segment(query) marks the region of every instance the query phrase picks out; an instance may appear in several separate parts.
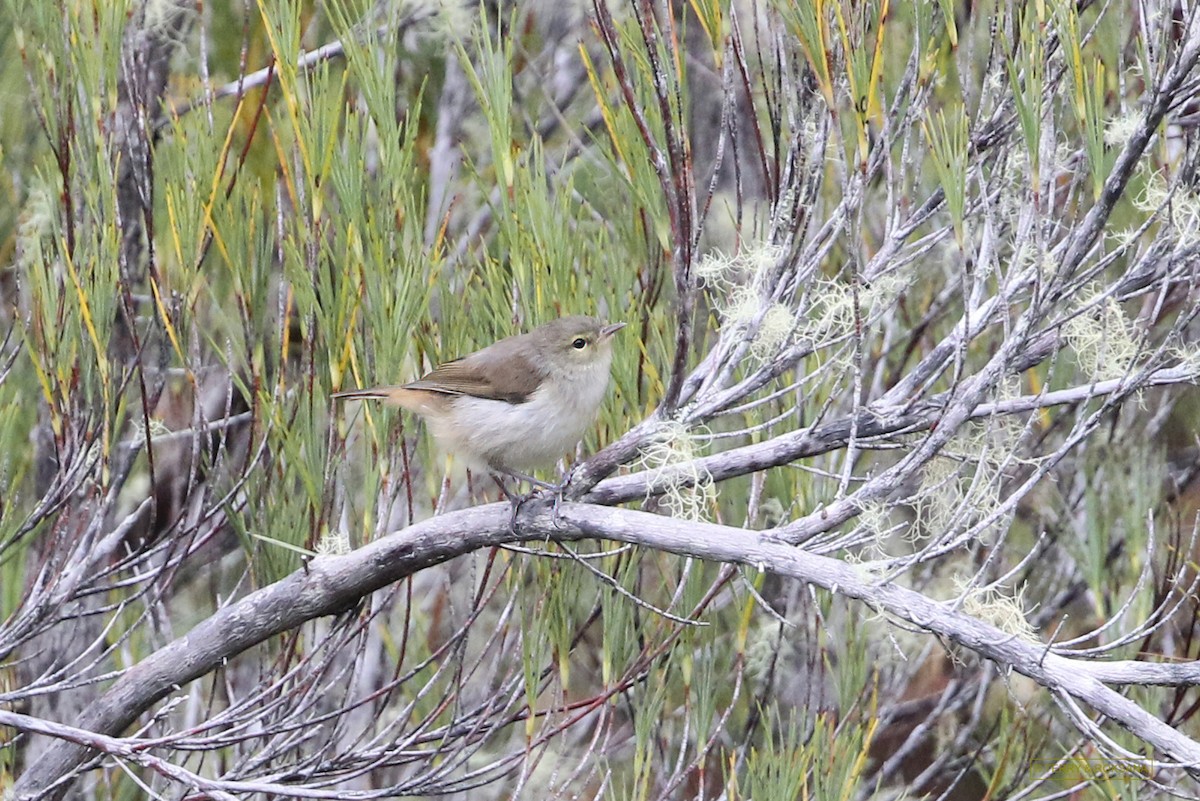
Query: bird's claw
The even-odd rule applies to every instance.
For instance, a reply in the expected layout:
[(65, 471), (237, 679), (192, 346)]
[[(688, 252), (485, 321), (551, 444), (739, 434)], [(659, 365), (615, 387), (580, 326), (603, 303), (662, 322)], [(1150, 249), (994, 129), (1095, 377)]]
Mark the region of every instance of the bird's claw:
[(557, 484), (544, 482), (523, 474), (513, 474), (514, 478), (529, 482), (533, 487), (529, 492), (522, 494), (514, 493), (498, 475), (493, 476), (501, 491), (512, 507), (509, 528), (514, 535), (518, 534), (517, 521), (522, 505), (531, 500), (542, 496), (548, 492), (552, 494), (552, 524), (556, 529), (561, 528), (560, 506), (565, 488), (569, 482), (569, 473), (567, 479)]

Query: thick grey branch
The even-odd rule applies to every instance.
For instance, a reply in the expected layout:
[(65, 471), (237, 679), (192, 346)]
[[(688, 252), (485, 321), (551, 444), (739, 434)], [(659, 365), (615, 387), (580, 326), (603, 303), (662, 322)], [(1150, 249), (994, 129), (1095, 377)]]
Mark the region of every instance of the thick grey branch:
[[(890, 582), (880, 582), (865, 565), (854, 566), (779, 543), (763, 533), (717, 525), (688, 522), (637, 511), (571, 503), (562, 503), (557, 524), (547, 502), (526, 504), (519, 520), (520, 536), (510, 532), (508, 504), (488, 504), (436, 517), (387, 536), (345, 555), (317, 557), (305, 569), (228, 605), (181, 637), (138, 663), (85, 711), (75, 727), (105, 735), (118, 734), (173, 689), (202, 676), (255, 645), (310, 620), (351, 609), (363, 596), (425, 568), (477, 549), (520, 540), (572, 540), (592, 537), (616, 540), (696, 558), (745, 565), (814, 584), (904, 620), (1034, 679), (1043, 686), (1074, 697), (1116, 722), (1189, 770), (1200, 774), (1200, 745), (1106, 686), (1104, 682), (1132, 683), (1134, 676), (1149, 684), (1164, 680), (1188, 684), (1200, 681), (1197, 665), (1171, 665), (1163, 672), (1150, 665), (1094, 664), (1052, 653), (1043, 645), (1018, 638), (945, 604)], [(49, 746), (17, 783), (15, 799), (37, 798), (88, 759), (88, 747), (61, 739)]]

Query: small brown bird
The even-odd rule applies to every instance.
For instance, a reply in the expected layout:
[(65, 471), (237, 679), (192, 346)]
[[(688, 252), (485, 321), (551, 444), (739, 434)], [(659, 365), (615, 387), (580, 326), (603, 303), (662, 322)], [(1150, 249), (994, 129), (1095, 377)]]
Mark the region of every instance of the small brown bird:
[(527, 479), (526, 471), (553, 463), (577, 444), (594, 420), (609, 383), (612, 358), (612, 336), (626, 324), (612, 324), (587, 316), (569, 316), (547, 323), (527, 333), (506, 338), (469, 355), (440, 365), (417, 381), (404, 385), (334, 393), (336, 399), (380, 399), (423, 416), (441, 448), (467, 460), (467, 466)]

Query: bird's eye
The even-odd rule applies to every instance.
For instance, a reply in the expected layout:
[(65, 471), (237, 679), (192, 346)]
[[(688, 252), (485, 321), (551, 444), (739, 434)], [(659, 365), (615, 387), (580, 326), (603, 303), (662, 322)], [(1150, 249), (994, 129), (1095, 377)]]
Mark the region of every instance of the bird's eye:
[(587, 343), (583, 337), (579, 337), (574, 339), (572, 343), (572, 347), (576, 349), (581, 350), (586, 347)]

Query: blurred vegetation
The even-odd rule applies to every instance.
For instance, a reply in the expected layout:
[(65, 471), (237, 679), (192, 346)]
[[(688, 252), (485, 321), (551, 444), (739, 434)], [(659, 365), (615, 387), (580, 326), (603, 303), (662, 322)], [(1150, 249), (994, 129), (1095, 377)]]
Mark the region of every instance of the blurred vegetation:
[[(181, 4), (7, 1), (0, 20), (0, 426), (0, 616), (10, 631), (0, 662), (0, 705), (66, 722), (101, 681), (170, 641), (227, 600), (300, 569), (309, 554), (359, 545), (434, 513), (496, 495), (487, 482), (448, 465), (413, 419), (385, 408), (333, 406), (331, 391), (411, 380), (435, 364), (561, 315), (583, 313), (624, 321), (609, 399), (576, 456), (591, 454), (648, 416), (669, 391), (681, 314), (695, 324), (685, 363), (699, 364), (722, 330), (771, 313), (746, 306), (745, 286), (788, 306), (787, 319), (818, 344), (742, 403), (686, 427), (701, 454), (759, 441), (858, 409), (952, 331), (967, 305), (980, 249), (997, 248), (1006, 264), (1049, 258), (1050, 249), (1021, 251), (989, 226), (994, 208), (1014, 229), (1027, 206), (1075, 227), (1104, 191), (1124, 120), (1135, 115), (1161, 43), (1107, 5), (1057, 2), (614, 2), (609, 46), (589, 4), (464, 5), (351, 1)], [(1143, 773), (1102, 770), (1062, 710), (1023, 681), (835, 597), (751, 572), (600, 542), (474, 553), (376, 595), (346, 619), (318, 621), (181, 690), (142, 733), (173, 738), (155, 753), (205, 776), (296, 781), (315, 775), (349, 791), (388, 787), (409, 796), (812, 799), (885, 797), (1004, 798), (1025, 787), (1095, 799), (1151, 793)], [(1114, 411), (1039, 484), (970, 543), (899, 578), (936, 598), (956, 598), (961, 576), (1003, 577), (1043, 637), (1065, 641), (1113, 622), (1114, 656), (1194, 660), (1194, 487), (1163, 482), (1195, 464), (1195, 396), (1149, 389), (1141, 404)], [(856, 560), (910, 556), (941, 529), (970, 529), (1100, 404), (1033, 412), (1012, 428), (985, 419), (927, 471), (919, 499), (875, 509), (812, 548)], [(683, 505), (698, 517), (759, 529), (809, 513), (901, 456), (869, 445), (731, 480)], [(143, 121), (152, 133), (152, 195), (133, 251), (118, 209), (125, 157), (114, 144), (123, 47), (138, 16), (176, 41), (161, 120)], [(1189, 345), (1193, 302), (1165, 297), (1114, 300), (1121, 321), (1144, 312), (1129, 365)], [(1110, 232), (1163, 229), (1139, 206), (1158, 177), (1187, 171), (1192, 146), (1161, 135), (1106, 224)], [(1118, 360), (1111, 335), (1098, 345), (1077, 333), (1071, 351), (1032, 366), (1010, 388), (1015, 395), (1089, 383), (1088, 365)], [(1090, 273), (1061, 290), (1064, 317), (1137, 260), (1112, 234)], [(170, 783), (146, 769), (91, 774), (79, 797), (139, 798)], [(946, 392), (999, 348), (1007, 332), (997, 325), (921, 391)], [(1196, 737), (1194, 690), (1139, 690), (1141, 703)], [(32, 760), (27, 739), (0, 727), (0, 788)], [(784, 290), (754, 258), (814, 258), (812, 278)], [(784, 347), (785, 331), (735, 363), (732, 381), (749, 378)], [(697, 221), (686, 227), (664, 193), (664, 180), (693, 194)], [(900, 218), (929, 202), (938, 207), (903, 236), (911, 251), (891, 245)], [(218, 86), (269, 68), (267, 85), (209, 98)], [(49, 577), (87, 553), (93, 570), (70, 587)], [(343, 56), (302, 65), (301, 54), (338, 40)], [(914, 109), (912, 130), (894, 131), (895, 102)], [(977, 285), (1002, 287), (1003, 271)]]

